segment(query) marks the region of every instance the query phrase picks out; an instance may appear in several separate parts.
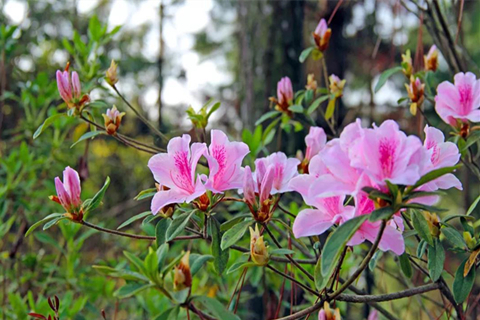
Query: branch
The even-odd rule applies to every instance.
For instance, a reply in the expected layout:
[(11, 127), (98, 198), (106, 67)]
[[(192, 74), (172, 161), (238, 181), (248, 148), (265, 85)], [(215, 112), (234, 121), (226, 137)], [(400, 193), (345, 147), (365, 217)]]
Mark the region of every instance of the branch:
[(400, 299), (416, 295), (435, 290), (440, 289), (441, 284), (437, 283), (429, 284), (414, 288), (408, 289), (394, 293), (377, 295), (360, 295), (340, 294), (336, 299), (336, 300), (354, 303), (382, 302)]

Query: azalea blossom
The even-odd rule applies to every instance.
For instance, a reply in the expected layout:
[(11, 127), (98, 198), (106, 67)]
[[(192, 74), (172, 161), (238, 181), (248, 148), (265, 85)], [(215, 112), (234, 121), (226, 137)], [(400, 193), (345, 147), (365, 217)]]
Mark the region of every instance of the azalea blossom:
[[(355, 209), (351, 206), (344, 206), (345, 196), (330, 197), (324, 198), (317, 198), (312, 194), (308, 194), (307, 197), (304, 197), (304, 201), (309, 205), (315, 207), (315, 209), (305, 209), (299, 212), (293, 224), (293, 232), (296, 238), (322, 234), (335, 224), (340, 224), (352, 218)], [(309, 192), (313, 192), (311, 188)]]
[(73, 169), (67, 166), (63, 172), (63, 183), (58, 176), (54, 179), (57, 196), (51, 196), (50, 199), (62, 205), (66, 212), (72, 214), (77, 214), (80, 212), (82, 203), (81, 198), (81, 187), (80, 180), (78, 172)]
[(465, 123), (469, 121), (474, 122), (480, 122), (480, 82), (473, 73), (469, 72), (466, 73), (457, 73), (454, 78), (454, 84), (447, 81), (442, 82), (437, 88), (437, 94), (435, 97), (435, 110), (442, 119), (445, 122), (455, 127), (457, 126), (457, 120)]
[(67, 70), (63, 71), (57, 70), (56, 75), (57, 85), (59, 93), (62, 98), (65, 102), (69, 108), (80, 106), (89, 101), (88, 95), (81, 96), (81, 86), (78, 74), (77, 72), (73, 71), (70, 80), (70, 74), (67, 66)]
[(305, 137), (306, 147), (305, 160), (309, 161), (322, 150), (325, 146), (327, 139), (324, 129), (320, 127), (316, 127), (312, 126), (309, 131), (309, 134)]
[[(257, 171), (260, 167), (265, 173), (260, 177), (256, 175), (257, 184), (255, 184), (253, 175), (249, 166), (246, 166), (244, 170), (243, 189), (238, 191), (244, 193), (244, 199), (256, 221), (263, 222), (268, 221), (271, 217), (271, 203), (272, 205), (271, 193), (274, 181), (274, 173), (275, 171), (273, 167), (265, 168), (263, 162), (257, 166)], [(259, 193), (259, 201), (257, 202), (255, 194)]]
[(321, 19), (316, 28), (313, 34), (314, 40), (316, 45), (318, 49), (319, 50), (323, 52), (324, 51), (328, 48), (329, 42), (331, 35), (331, 29), (329, 28), (325, 19)]
[(122, 119), (125, 114), (125, 112), (121, 112), (121, 114), (114, 105), (112, 109), (107, 109), (106, 113), (102, 115), (104, 119), (104, 123), (106, 132), (110, 135), (113, 135), (118, 129), (121, 123)]
[(181, 137), (175, 137), (170, 140), (167, 147), (167, 153), (160, 153), (150, 158), (148, 165), (153, 174), (156, 181), (163, 186), (169, 188), (168, 190), (161, 190), (156, 193), (152, 200), (151, 207), (152, 214), (156, 214), (160, 209), (169, 204), (176, 203), (188, 203), (204, 194), (206, 189), (199, 177), (195, 175), (196, 167), (199, 160), (202, 156), (206, 154), (207, 148), (204, 143), (194, 143), (189, 147), (191, 139), (189, 135), (185, 134)]
[[(404, 240), (402, 234), (403, 225), (398, 225), (394, 218), (387, 223), (378, 246), (380, 250), (385, 251), (391, 250), (393, 252), (397, 255), (401, 255), (405, 250)], [(367, 240), (374, 244), (381, 227), (381, 221), (372, 222), (368, 220), (363, 223), (346, 245), (353, 246), (363, 243), (366, 239)], [(355, 198), (355, 211), (354, 216), (358, 216), (371, 213), (376, 208), (373, 200), (369, 199), (367, 194), (364, 192), (360, 192)]]
[(248, 146), (242, 142), (230, 142), (226, 134), (219, 130), (211, 130), (211, 143), (206, 156), (210, 172), (208, 180), (206, 182), (205, 187), (215, 193), (222, 193), (223, 191), (241, 188), (243, 183), (243, 169), (240, 167), (244, 158), (249, 152)]
[(294, 177), (298, 175), (297, 168), (300, 162), (297, 158), (288, 158), (283, 152), (277, 152), (272, 154), (265, 158), (260, 158), (255, 160), (256, 172), (256, 176), (257, 182), (262, 181), (265, 174), (269, 168), (272, 168), (274, 176), (273, 181), (273, 186), (271, 194), (282, 193), (292, 191), (292, 189), (289, 185), (290, 180)]
[(271, 97), (270, 100), (275, 104), (275, 108), (279, 111), (287, 113), (289, 115), (291, 115), (291, 111), (287, 109), (292, 105), (294, 96), (292, 83), (289, 77), (284, 77), (277, 83), (277, 97)]

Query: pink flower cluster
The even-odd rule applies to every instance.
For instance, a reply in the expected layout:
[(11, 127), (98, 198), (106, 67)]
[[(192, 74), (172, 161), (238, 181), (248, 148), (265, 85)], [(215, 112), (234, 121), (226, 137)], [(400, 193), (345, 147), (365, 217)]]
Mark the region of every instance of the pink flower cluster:
[[(426, 138), (423, 144), (418, 137), (405, 135), (399, 128), (397, 123), (391, 120), (385, 121), (382, 125), (371, 128), (363, 128), (359, 119), (347, 126), (339, 138), (334, 139), (325, 144), (309, 162), (308, 174), (300, 175), (292, 179), (288, 186), (301, 194), (306, 204), (314, 208), (300, 211), (294, 223), (293, 230), (296, 237), (301, 237), (321, 234), (334, 225), (340, 224), (357, 216), (367, 214), (375, 210), (375, 204), (361, 188), (372, 187), (388, 192), (386, 181), (400, 185), (413, 185), (425, 174), (435, 169), (452, 166), (458, 162), (460, 155), (456, 145), (446, 141), (442, 132), (432, 127), (425, 127)], [(384, 251), (390, 250), (401, 255), (404, 251), (402, 219), (398, 216), (394, 216), (387, 226), (379, 245), (380, 249)], [(359, 244), (366, 240), (373, 242), (377, 235), (381, 223), (366, 221), (360, 228), (350, 241), (349, 245)], [(433, 191), (439, 189), (462, 188), (460, 181), (452, 174), (447, 174), (421, 187), (424, 191)], [(355, 199), (352, 204), (344, 205), (347, 194)], [(417, 202), (431, 203), (436, 200), (431, 197), (426, 197)], [(307, 145), (312, 146), (310, 138), (306, 139)], [(319, 139), (323, 140), (323, 133), (319, 132)]]

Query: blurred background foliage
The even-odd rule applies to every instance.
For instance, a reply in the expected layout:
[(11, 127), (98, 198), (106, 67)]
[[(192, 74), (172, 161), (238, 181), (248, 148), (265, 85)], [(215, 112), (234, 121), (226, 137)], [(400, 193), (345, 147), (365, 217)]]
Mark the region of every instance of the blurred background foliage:
[[(338, 112), (338, 123), (345, 124), (358, 117), (369, 123), (391, 118), (400, 122), (405, 131), (419, 134), (417, 119), (408, 113), (408, 106), (396, 103), (405, 94), (403, 74), (391, 78), (378, 94), (373, 95), (373, 87), (382, 71), (398, 64), (406, 49), (427, 51), (433, 42), (426, 29), (419, 27), (419, 19), (396, 0), (341, 1), (312, 0), (308, 1), (260, 1), (183, 0), (143, 1), (76, 0), (71, 1), (0, 0), (0, 255), (1, 263), (0, 318), (26, 320), (28, 311), (49, 312), (47, 297), (57, 294), (61, 300), (61, 319), (98, 319), (103, 308), (111, 319), (152, 319), (167, 307), (158, 294), (149, 290), (128, 299), (119, 300), (114, 294), (124, 281), (105, 277), (90, 267), (95, 264), (127, 265), (122, 251), (145, 252), (148, 244), (96, 233), (67, 222), (44, 232), (40, 230), (25, 239), (24, 234), (31, 224), (60, 208), (47, 197), (54, 193), (53, 179), (68, 165), (80, 171), (84, 199), (92, 196), (108, 175), (112, 181), (102, 209), (89, 219), (114, 229), (129, 217), (149, 209), (149, 200), (135, 201), (134, 196), (141, 190), (153, 187), (153, 179), (146, 165), (149, 155), (127, 147), (108, 137), (102, 137), (70, 147), (89, 127), (73, 118), (59, 119), (35, 141), (32, 135), (47, 117), (66, 110), (57, 92), (54, 71), (63, 69), (68, 60), (79, 74), (85, 91), (91, 91), (92, 99), (98, 101), (96, 117), (114, 103), (127, 114), (122, 125), (122, 133), (165, 148), (166, 142), (151, 136), (147, 127), (132, 114), (101, 78), (113, 58), (119, 63), (119, 88), (137, 108), (170, 137), (189, 131), (195, 133), (185, 113), (190, 104), (197, 111), (211, 96), (222, 104), (207, 128), (222, 128), (235, 137), (251, 144), (256, 120), (270, 109), (269, 96), (275, 96), (277, 81), (284, 76), (290, 76), (295, 90), (304, 89), (308, 73), (314, 73), (319, 85), (324, 87), (320, 64), (310, 59), (302, 65), (298, 58), (303, 49), (311, 44), (311, 33), (321, 17), (333, 17), (329, 25), (333, 32), (326, 58), (329, 71), (348, 81)], [(273, 288), (279, 288), (281, 279), (272, 277), (264, 278), (259, 267), (248, 272), (248, 284), (242, 297), (241, 319), (268, 318), (272, 311), (262, 309), (261, 299), (276, 299)], [(478, 74), (480, 23), (480, 2), (466, 1), (458, 40), (468, 51), (470, 70)], [(209, 272), (201, 272), (195, 278), (196, 291), (228, 301), (230, 292), (237, 280), (236, 276), (209, 277)], [(296, 126), (289, 130), (277, 130), (269, 148), (282, 150), (292, 155), (304, 147), (305, 128)], [(478, 183), (464, 169), (461, 178), (468, 191), (462, 199), (459, 192), (452, 191), (443, 203), (454, 211), (463, 211), (479, 193)], [(459, 10), (459, 1), (441, 1), (450, 26), (456, 27)], [(417, 305), (402, 310), (410, 300), (405, 299), (390, 308), (416, 319), (424, 317)], [(445, 60), (441, 59), (435, 82), (451, 79), (452, 75)], [(395, 280), (385, 275), (376, 280), (378, 286), (398, 287)], [(128, 228), (153, 234), (152, 225), (136, 223)], [(425, 103), (425, 113), (443, 128), (430, 103)], [(362, 319), (364, 312), (345, 310), (348, 319)], [(261, 297), (257, 288), (269, 281), (272, 289)], [(186, 244), (174, 244), (172, 248), (173, 256), (188, 248)], [(313, 114), (319, 124), (325, 124), (320, 114)], [(206, 243), (200, 251), (210, 253)], [(231, 252), (231, 261), (241, 254)], [(395, 262), (388, 260), (386, 264), (395, 266)], [(479, 294), (477, 286), (472, 295)]]

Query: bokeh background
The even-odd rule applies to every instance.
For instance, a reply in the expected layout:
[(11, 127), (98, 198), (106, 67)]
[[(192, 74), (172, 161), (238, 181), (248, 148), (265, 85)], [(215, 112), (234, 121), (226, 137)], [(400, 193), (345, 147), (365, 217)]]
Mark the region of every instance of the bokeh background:
[[(433, 43), (426, 29), (420, 27), (420, 19), (395, 0), (334, 1), (318, 0), (299, 1), (183, 0), (65, 0), (0, 0), (0, 239), (1, 271), (0, 314), (3, 319), (27, 319), (26, 313), (33, 308), (47, 308), (46, 297), (56, 294), (62, 299), (63, 319), (98, 319), (102, 308), (119, 319), (153, 319), (164, 307), (156, 295), (142, 294), (126, 300), (118, 300), (112, 295), (119, 284), (90, 268), (101, 261), (114, 264), (122, 260), (122, 250), (144, 250), (145, 244), (97, 234), (66, 224), (24, 239), (23, 235), (30, 224), (59, 209), (47, 199), (54, 192), (53, 179), (68, 165), (77, 168), (83, 179), (84, 198), (93, 195), (108, 175), (112, 180), (102, 211), (91, 219), (114, 228), (130, 217), (149, 208), (149, 201), (134, 201), (134, 196), (141, 190), (152, 187), (154, 182), (146, 165), (150, 155), (120, 145), (113, 139), (99, 138), (87, 144), (70, 145), (87, 130), (85, 126), (71, 119), (58, 123), (35, 141), (31, 136), (49, 114), (65, 111), (56, 89), (55, 70), (64, 68), (69, 60), (93, 98), (126, 110), (125, 106), (98, 75), (104, 73), (113, 58), (118, 63), (120, 80), (117, 85), (121, 92), (159, 128), (170, 137), (193, 130), (185, 112), (190, 105), (197, 110), (211, 98), (222, 103), (206, 129), (221, 128), (240, 141), (245, 130), (255, 130), (255, 120), (270, 109), (269, 97), (275, 95), (277, 82), (285, 75), (291, 78), (295, 90), (304, 89), (308, 73), (314, 73), (318, 82), (322, 86), (321, 64), (310, 59), (302, 65), (298, 58), (303, 49), (311, 44), (311, 34), (321, 17), (329, 20), (332, 36), (326, 58), (329, 71), (348, 81), (339, 109), (340, 123), (344, 125), (359, 117), (367, 124), (390, 118), (397, 120), (408, 133), (420, 134), (417, 118), (410, 115), (406, 103), (398, 105), (397, 101), (406, 95), (403, 75), (397, 74), (374, 96), (373, 89), (382, 71), (399, 64), (401, 54), (408, 50), (426, 52)], [(478, 75), (480, 59), (480, 1), (465, 1), (459, 42), (466, 50), (472, 71)], [(480, 192), (478, 182), (465, 170), (460, 170), (460, 177), (468, 192), (450, 191), (442, 203), (455, 212), (462, 213)], [(254, 285), (263, 279), (253, 273), (249, 287), (243, 297), (242, 319), (258, 319), (269, 312), (262, 309), (261, 299), (274, 299), (274, 294), (258, 297)], [(95, 22), (116, 33), (103, 42), (95, 44), (94, 54), (85, 56), (73, 48), (74, 30), (80, 42), (89, 43), (89, 26)], [(304, 147), (305, 128), (291, 133), (279, 132), (270, 150), (281, 149), (293, 156)], [(151, 136), (147, 127), (128, 111), (122, 126), (122, 132), (164, 147), (166, 143)], [(388, 307), (414, 319), (424, 319), (425, 314), (412, 298)], [(197, 285), (214, 296), (221, 286), (232, 287), (235, 279), (212, 279), (204, 275)], [(460, 1), (446, 0), (440, 2), (453, 29), (457, 24)], [(451, 79), (452, 73), (441, 56), (437, 80)], [(424, 110), (433, 123), (444, 129), (430, 103), (426, 102)], [(385, 275), (377, 280), (380, 287), (396, 288), (395, 280)], [(356, 306), (346, 319), (362, 319), (368, 311)], [(152, 234), (150, 225), (135, 225), (132, 229)], [(322, 125), (322, 117), (318, 115), (317, 122)]]

